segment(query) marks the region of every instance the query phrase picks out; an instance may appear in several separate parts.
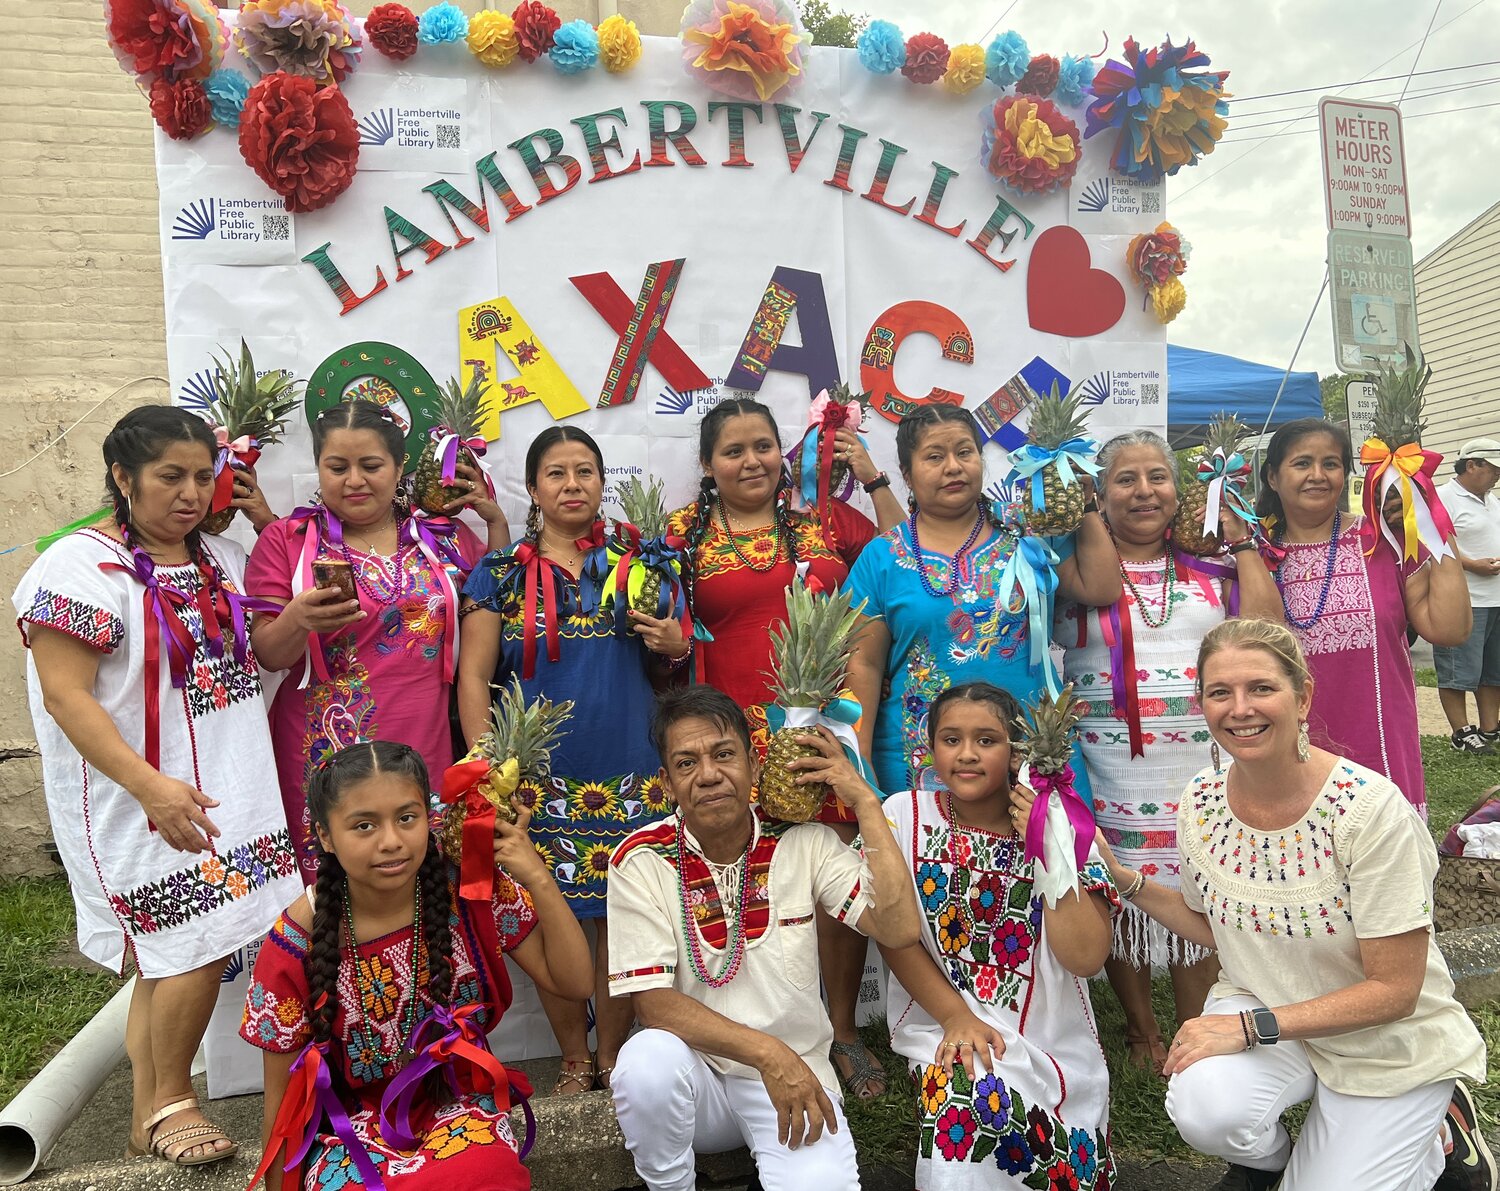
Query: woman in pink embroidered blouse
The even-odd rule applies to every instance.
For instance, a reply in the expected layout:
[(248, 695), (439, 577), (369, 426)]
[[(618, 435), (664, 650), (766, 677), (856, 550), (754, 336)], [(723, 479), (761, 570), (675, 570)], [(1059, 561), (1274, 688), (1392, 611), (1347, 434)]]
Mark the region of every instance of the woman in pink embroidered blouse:
[(1426, 809), (1413, 671), (1406, 639), (1408, 624), (1433, 645), (1456, 645), (1467, 639), (1473, 619), (1462, 567), (1454, 556), (1435, 562), (1425, 553), (1416, 562), (1402, 562), (1388, 543), (1359, 516), (1344, 512), (1344, 496), (1352, 465), (1352, 448), (1345, 430), (1324, 420), (1304, 419), (1283, 425), (1272, 437), (1263, 464), (1257, 510), (1275, 544), (1273, 564), (1288, 623), (1304, 651), (1315, 682), (1310, 728), (1316, 737), (1342, 755), (1391, 779), (1425, 817)]

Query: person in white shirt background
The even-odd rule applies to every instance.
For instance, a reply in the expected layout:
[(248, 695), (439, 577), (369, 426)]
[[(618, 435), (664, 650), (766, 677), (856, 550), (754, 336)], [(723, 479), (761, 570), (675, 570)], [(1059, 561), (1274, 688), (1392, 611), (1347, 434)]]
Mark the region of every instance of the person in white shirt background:
[[(1462, 445), (1455, 462), (1455, 477), (1438, 491), (1453, 521), (1474, 615), (1473, 630), (1464, 645), (1433, 648), (1441, 704), (1453, 731), (1452, 744), (1455, 750), (1485, 754), (1500, 752), (1500, 588), (1500, 497), (1493, 491), (1500, 478), (1500, 440), (1479, 437)], [(1468, 720), (1467, 697), (1472, 691), (1476, 705), (1476, 723)]]

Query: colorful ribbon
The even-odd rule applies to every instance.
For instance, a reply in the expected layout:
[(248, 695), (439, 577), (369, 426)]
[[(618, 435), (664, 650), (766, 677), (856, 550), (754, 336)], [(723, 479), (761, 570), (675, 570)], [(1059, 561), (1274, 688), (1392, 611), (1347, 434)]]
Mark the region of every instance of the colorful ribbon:
[(660, 577), (661, 583), (653, 616), (659, 618), (670, 617), (679, 621), (684, 638), (690, 642), (693, 638), (694, 627), (682, 577), (687, 548), (685, 538), (669, 534), (646, 539), (636, 526), (626, 521), (619, 521), (607, 553), (608, 576), (604, 585), (603, 603), (605, 607), (613, 606), (616, 632), (622, 636), (631, 635), (632, 630), (627, 613), (630, 605), (639, 595), (648, 575), (654, 573)]
[(443, 682), (455, 682), (460, 631), (459, 608), (459, 589), (453, 574), (466, 575), (470, 567), (457, 544), (458, 523), (450, 518), (417, 512), (408, 517), (401, 527), (399, 541), (403, 545), (416, 547), (425, 557), (439, 585), (446, 610), (442, 647)]
[[(1034, 883), (1053, 906), (1068, 890), (1076, 887), (1079, 873), (1085, 866), (1094, 836), (1095, 824), (1093, 816), (1074, 787), (1075, 775), (1071, 765), (1066, 764), (1055, 774), (1039, 772), (1034, 765), (1030, 767), (1031, 785), (1037, 795), (1029, 813), (1025, 835), (1023, 859), (1034, 863)], [(1071, 870), (1058, 872), (1067, 862), (1070, 853), (1074, 863)], [(1071, 835), (1071, 848), (1066, 847), (1066, 838)]]
[(847, 468), (844, 481), (836, 493), (833, 488), (832, 480), (837, 430), (846, 427), (857, 433), (862, 425), (863, 406), (857, 399), (840, 405), (825, 388), (810, 405), (808, 427), (802, 438), (788, 455), (788, 463), (798, 480), (798, 493), (804, 505), (816, 510), (826, 533), (831, 524), (831, 500), (836, 497), (844, 501), (853, 493), (854, 479), (852, 468)]
[[(1454, 532), (1452, 520), (1437, 493), (1432, 477), (1443, 457), (1439, 453), (1425, 450), (1417, 443), (1406, 443), (1393, 450), (1381, 439), (1373, 437), (1362, 443), (1359, 459), (1366, 467), (1363, 501), (1366, 530), (1371, 530), (1366, 555), (1373, 554), (1380, 536), (1385, 536), (1405, 562), (1419, 558), (1419, 545), (1426, 545), (1436, 561), (1453, 554), (1448, 542)], [(1403, 540), (1400, 544), (1380, 513), (1387, 491), (1399, 485), (1403, 511)]]
[(487, 443), (483, 437), (462, 438), (454, 429), (441, 424), (430, 431), (434, 444), (434, 450), (441, 466), (441, 480), (444, 485), (453, 486), (457, 481), (456, 471), (461, 447), (469, 451), (485, 485), (488, 497), (494, 500), (495, 492), (493, 481), (483, 462), (487, 449)]
[(1030, 668), (1041, 669), (1049, 693), (1055, 697), (1060, 692), (1060, 683), (1049, 649), (1054, 595), (1057, 589), (1056, 556), (1043, 538), (1032, 535), (1020, 535), (1003, 568), (997, 592), (997, 613), (1010, 607), (1012, 592), (1020, 589), (1027, 613), (1030, 648)]
[(1196, 469), (1197, 477), (1208, 487), (1202, 529), (1204, 535), (1218, 535), (1221, 509), (1225, 504), (1250, 527), (1253, 534), (1257, 525), (1256, 513), (1243, 496), (1243, 489), (1251, 474), (1251, 467), (1240, 453), (1235, 452), (1226, 458), (1222, 448), (1217, 448), (1211, 458), (1200, 459)]
[(1046, 465), (1055, 464), (1060, 479), (1064, 486), (1077, 482), (1074, 467), (1091, 476), (1098, 476), (1100, 469), (1093, 457), (1097, 452), (1099, 444), (1088, 438), (1072, 438), (1054, 449), (1044, 448), (1029, 442), (1019, 449), (1012, 457), (1012, 473), (1008, 479), (1027, 479), (1033, 513), (1045, 512), (1044, 486), (1034, 480), (1036, 476)]
[(459, 761), (444, 772), (440, 797), (442, 803), (454, 807), (461, 802), (464, 814), (460, 858), (460, 899), (487, 902), (493, 898), (495, 873), (494, 838), (497, 807), (483, 788), (486, 784), (496, 798), (508, 800), (519, 785), (519, 766), (516, 758), (507, 758), (497, 769), (484, 757)]
[(784, 728), (827, 728), (841, 744), (848, 759), (853, 763), (860, 774), (874, 789), (879, 789), (875, 775), (861, 755), (855, 727), (863, 714), (861, 704), (851, 696), (840, 695), (820, 707), (785, 707), (772, 703), (765, 707), (768, 730), (773, 735)]
[(243, 435), (231, 440), (226, 429), (220, 426), (214, 426), (213, 431), (218, 447), (214, 464), (215, 486), (210, 511), (216, 513), (230, 507), (233, 497), (233, 472), (235, 465), (247, 469), (254, 466), (260, 456), (259, 442), (251, 436)]
[[(475, 1018), (481, 1007), (471, 1003), (453, 1010), (438, 1004), (413, 1032), (409, 1046), (416, 1057), (391, 1080), (381, 1098), (379, 1117), (382, 1137), (400, 1151), (416, 1150), (418, 1139), (409, 1119), (414, 1098), (422, 1092), (422, 1082), (427, 1075), (441, 1068), (448, 1084), (457, 1096), (464, 1093), (455, 1068), (460, 1059), (469, 1065), (471, 1088), (478, 1093), (494, 1093), (498, 1110), (509, 1109), (509, 1070), (488, 1050), (486, 1035)], [(423, 1042), (424, 1036), (438, 1034), (431, 1042)]]

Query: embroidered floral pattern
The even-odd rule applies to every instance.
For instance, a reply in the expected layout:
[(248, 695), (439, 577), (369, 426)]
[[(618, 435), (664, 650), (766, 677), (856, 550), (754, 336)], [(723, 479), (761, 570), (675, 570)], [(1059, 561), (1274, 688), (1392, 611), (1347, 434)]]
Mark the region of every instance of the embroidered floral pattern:
[(77, 598), (60, 594), (45, 588), (37, 588), (30, 609), (20, 617), (23, 622), (57, 630), (75, 638), (102, 652), (113, 652), (124, 638), (124, 625), (121, 619), (108, 611)]
[[(716, 517), (704, 530), (696, 555), (697, 581), (701, 583), (722, 575), (744, 570), (746, 565), (735, 552)], [(789, 517), (798, 561), (837, 560), (838, 556), (830, 550), (817, 517), (809, 512), (794, 510)], [(778, 552), (778, 544), (769, 526), (750, 531), (734, 533), (734, 544), (755, 569), (769, 567)], [(668, 527), (670, 532), (686, 538), (694, 511), (694, 506), (672, 513)]]
[(242, 898), (276, 878), (292, 874), (297, 867), (287, 831), (283, 829), (206, 857), (202, 860), (159, 879), (123, 892), (111, 892), (109, 898), (115, 913), (130, 935), (144, 935), (171, 929)]

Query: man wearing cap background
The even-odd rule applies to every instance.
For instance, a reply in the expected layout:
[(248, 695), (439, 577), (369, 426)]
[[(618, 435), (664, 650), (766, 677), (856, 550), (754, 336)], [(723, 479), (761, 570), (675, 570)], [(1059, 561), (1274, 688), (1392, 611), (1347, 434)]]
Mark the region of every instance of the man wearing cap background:
[[(1500, 498), (1492, 493), (1500, 476), (1500, 440), (1481, 438), (1464, 443), (1455, 460), (1455, 477), (1438, 492), (1454, 523), (1474, 615), (1474, 628), (1465, 645), (1433, 648), (1440, 699), (1451, 728), (1453, 749), (1477, 753), (1500, 752), (1500, 629)], [(1477, 707), (1477, 725), (1467, 721), (1466, 693), (1474, 691)]]

